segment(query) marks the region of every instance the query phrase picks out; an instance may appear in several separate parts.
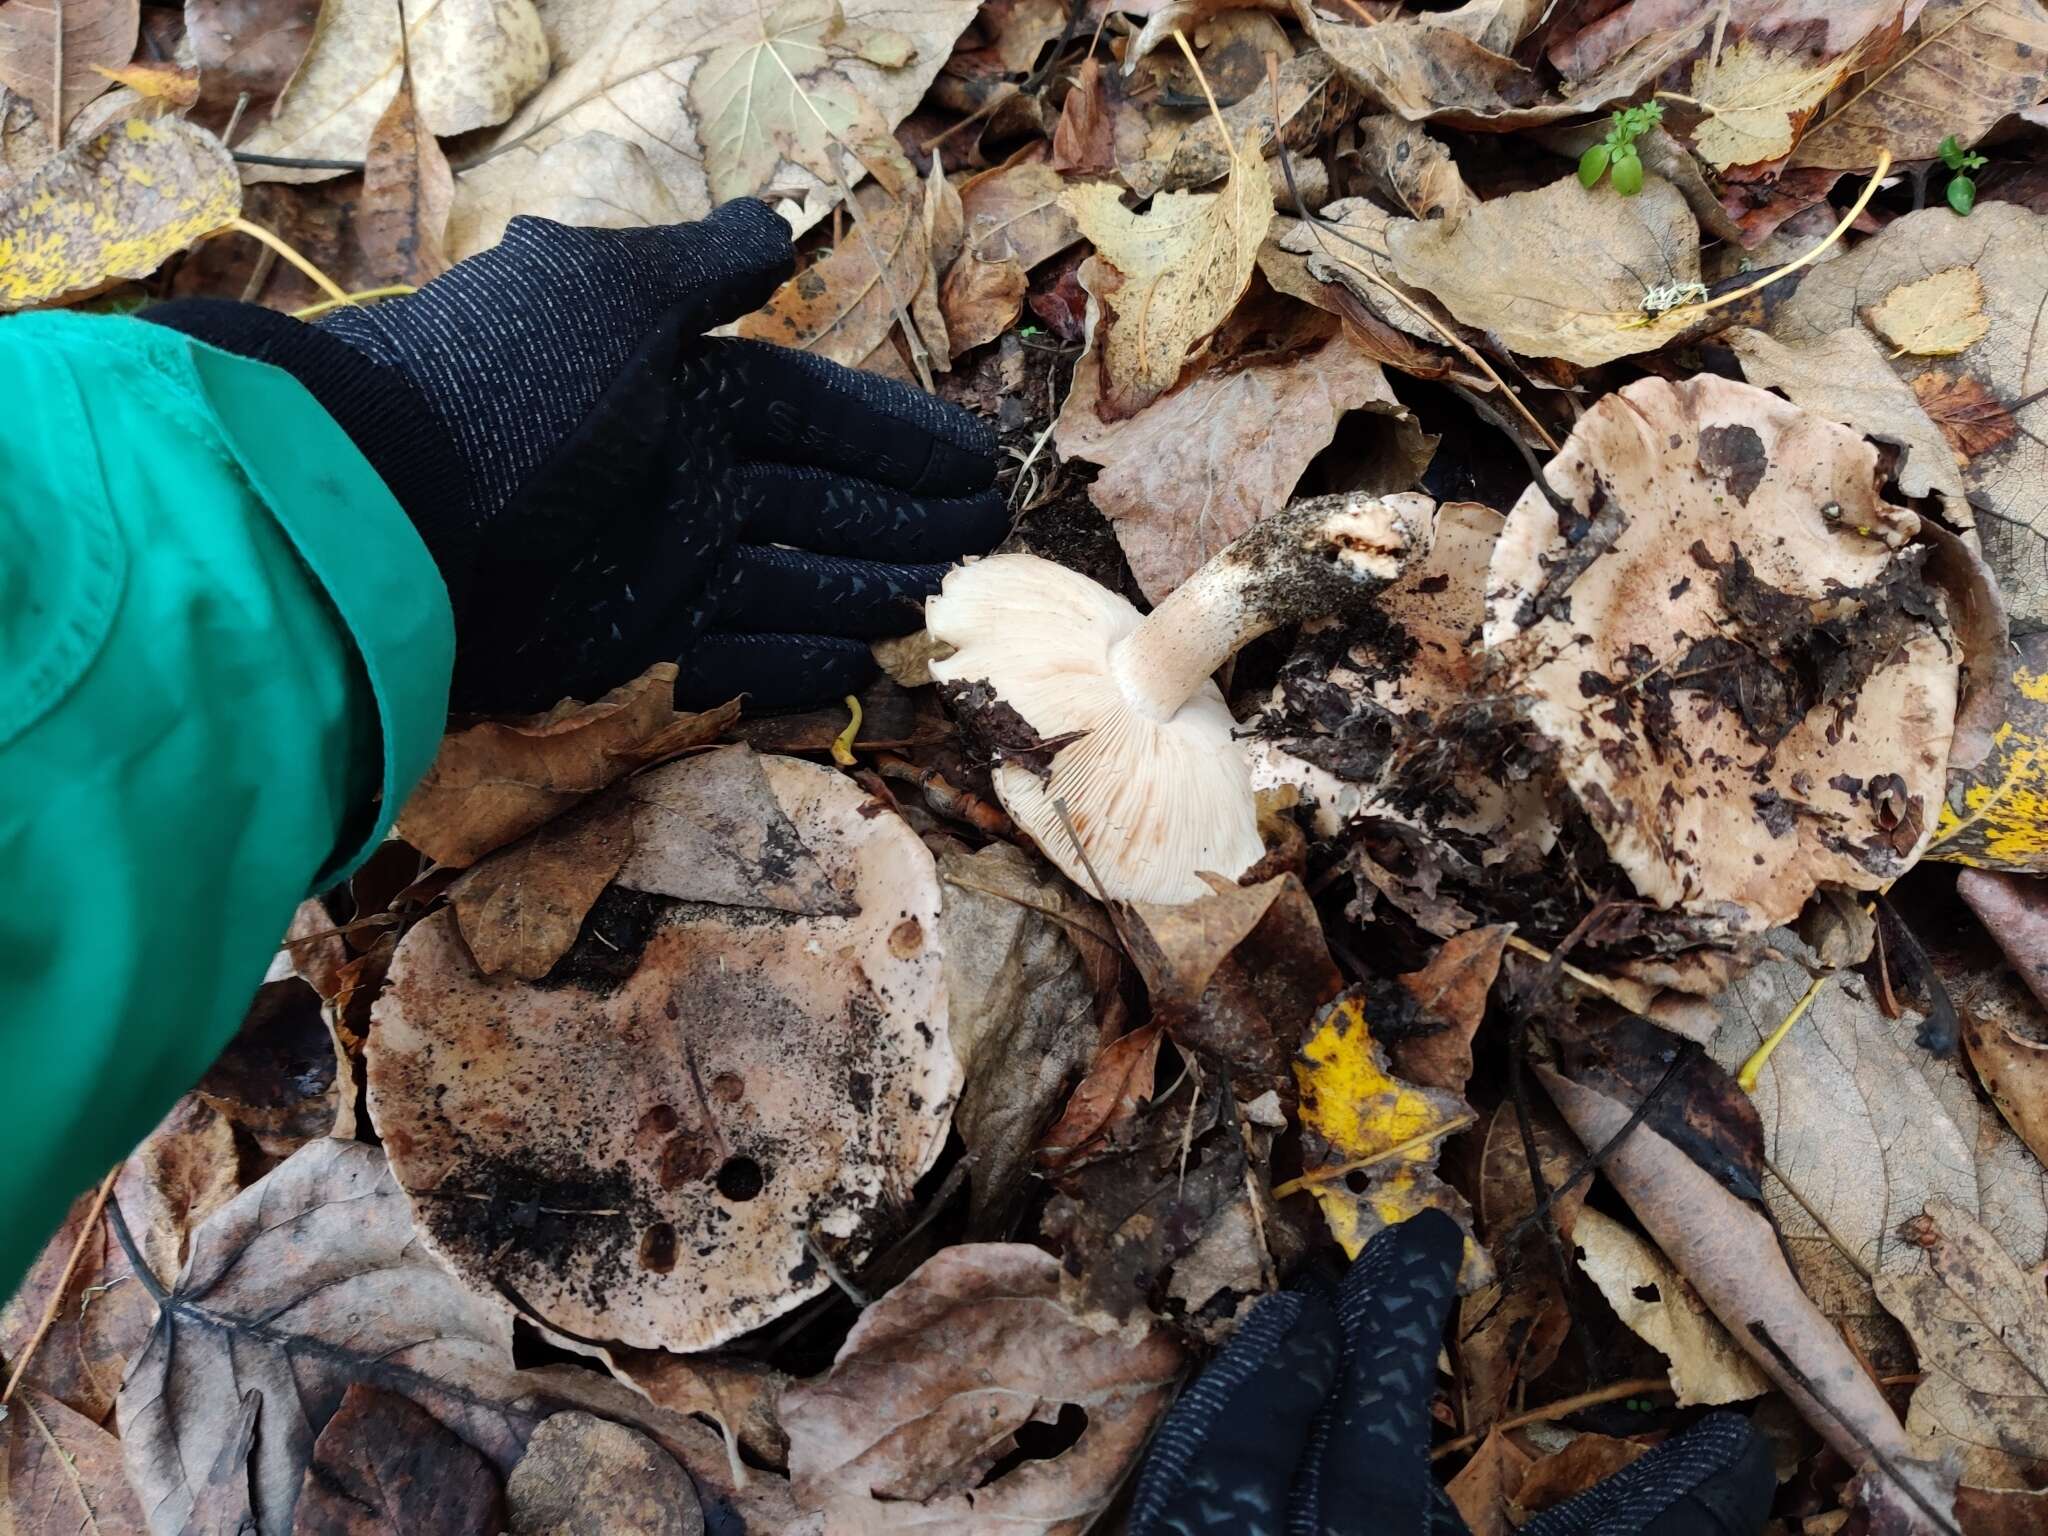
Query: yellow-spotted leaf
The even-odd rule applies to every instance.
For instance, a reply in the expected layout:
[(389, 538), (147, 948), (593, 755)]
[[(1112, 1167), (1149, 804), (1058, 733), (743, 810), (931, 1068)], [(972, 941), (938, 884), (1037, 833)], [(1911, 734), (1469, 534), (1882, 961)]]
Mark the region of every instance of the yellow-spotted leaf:
[(1996, 731), (1990, 753), (1973, 771), (1952, 774), (1946, 801), (1927, 857), (1979, 867), (2032, 874), (2048, 874), (2048, 633), (2038, 633), (2018, 640), (2006, 718)]
[(16, 310), (103, 286), (112, 280), (147, 276), (172, 255), (236, 218), (241, 206), (241, 184), (228, 152), (216, 137), (178, 118), (120, 121), (71, 146), (0, 197), (0, 311)]
[(1492, 1281), (1492, 1264), (1484, 1249), (1470, 1238), (1470, 1216), (1463, 1200), (1435, 1174), (1442, 1139), (1472, 1124), (1474, 1116), (1458, 1095), (1409, 1083), (1393, 1075), (1385, 1052), (1371, 1036), (1362, 996), (1354, 991), (1337, 998), (1319, 1013), (1315, 1032), (1294, 1063), (1309, 1158), (1317, 1158), (1294, 1188), (1314, 1196), (1332, 1233), (1351, 1258), (1356, 1258), (1375, 1234), (1430, 1207), (1447, 1211), (1468, 1231), (1460, 1288), (1469, 1291)]

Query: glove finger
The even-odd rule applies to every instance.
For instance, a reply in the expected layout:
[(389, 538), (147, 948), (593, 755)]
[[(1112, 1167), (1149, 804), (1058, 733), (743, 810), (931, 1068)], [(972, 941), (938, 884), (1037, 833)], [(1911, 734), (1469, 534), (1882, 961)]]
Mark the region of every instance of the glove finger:
[(1769, 1514), (1777, 1484), (1769, 1440), (1736, 1414), (1718, 1413), (1707, 1416), (1684, 1433), (1562, 1505), (1543, 1513), (1522, 1528), (1522, 1536), (1756, 1536)]
[(728, 377), (737, 450), (741, 459), (818, 468), (924, 496), (963, 497), (991, 485), (995, 475), (993, 434), (977, 418), (928, 394), (869, 373), (854, 371), (807, 353), (750, 341), (723, 341), (712, 360)]
[(1462, 1255), (1463, 1235), (1456, 1222), (1440, 1211), (1427, 1210), (1377, 1235), (1342, 1279), (1336, 1309), (1349, 1349), (1343, 1380), (1312, 1433), (1311, 1451), (1298, 1486), (1294, 1529), (1329, 1536), (1354, 1530), (1359, 1510), (1373, 1509), (1387, 1531), (1425, 1531), (1436, 1495), (1428, 1461), (1432, 1383)]
[(966, 497), (921, 498), (875, 484), (810, 468), (751, 464), (738, 473), (753, 509), (745, 534), (754, 542), (780, 544), (818, 553), (912, 562), (950, 561), (991, 549), (1007, 532), (1011, 517), (1003, 494), (993, 487)]
[(812, 554), (766, 545), (741, 545), (729, 554), (719, 582), (719, 627), (733, 632), (766, 632), (786, 629), (794, 620), (821, 634), (870, 639), (912, 632), (921, 626), (921, 600), (935, 593), (949, 565), (942, 563), (897, 565)]
[(1215, 1362), (1181, 1395), (1156, 1435), (1138, 1479), (1128, 1526), (1129, 1536), (1281, 1536), (1293, 1479), (1310, 1422), (1326, 1397), (1338, 1369), (1340, 1336), (1333, 1311), (1319, 1296), (1292, 1292), (1262, 1298)]
[(873, 680), (878, 670), (867, 645), (859, 641), (814, 634), (742, 634), (715, 632), (699, 637), (680, 658), (675, 700), (681, 709), (707, 709), (744, 694), (750, 714), (820, 707), (861, 691)]

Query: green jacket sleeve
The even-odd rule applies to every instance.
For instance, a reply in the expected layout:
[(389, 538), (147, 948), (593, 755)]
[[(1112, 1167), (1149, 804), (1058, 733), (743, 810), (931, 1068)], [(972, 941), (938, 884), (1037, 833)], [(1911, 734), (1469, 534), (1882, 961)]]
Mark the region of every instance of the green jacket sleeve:
[(381, 839), (408, 789), (430, 762), (443, 723), (454, 642), (446, 595), (431, 559), (384, 484), (306, 390), (286, 373), (133, 319), (48, 313), (0, 322), (0, 732), (0, 1295), (10, 1290), (70, 1202), (140, 1141), (232, 1036), (298, 901), (349, 873)]

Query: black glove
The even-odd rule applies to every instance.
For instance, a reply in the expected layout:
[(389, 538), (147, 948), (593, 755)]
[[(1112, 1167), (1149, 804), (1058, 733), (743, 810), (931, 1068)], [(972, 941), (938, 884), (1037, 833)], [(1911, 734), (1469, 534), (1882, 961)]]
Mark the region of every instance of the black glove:
[[(1194, 1382), (1168, 1414), (1139, 1473), (1128, 1536), (1463, 1536), (1467, 1529), (1429, 1469), (1431, 1388), (1462, 1251), (1462, 1234), (1450, 1217), (1429, 1210), (1378, 1235), (1330, 1296), (1301, 1289), (1261, 1299), (1217, 1360)], [(1776, 1483), (1767, 1441), (1738, 1416), (1716, 1413), (1592, 1489), (1524, 1525), (1519, 1536), (1753, 1536), (1765, 1522)]]
[(525, 216), (512, 221), (501, 244), (463, 262), (413, 295), (332, 313), (312, 327), (251, 305), (195, 299), (151, 308), (145, 317), (291, 371), (348, 432), (417, 526), (449, 588), (458, 642), (452, 707), (464, 713), (539, 709), (568, 694), (589, 699), (665, 658), (680, 661), (679, 702), (700, 706), (746, 692), (758, 708), (798, 707), (855, 691), (874, 675), (866, 639), (916, 629), (919, 605), (952, 560), (996, 543), (1007, 524), (987, 430), (971, 416), (917, 391), (777, 346), (703, 337), (704, 330), (757, 308), (793, 268), (787, 226), (763, 203), (742, 200), (695, 224), (630, 230), (579, 229)]

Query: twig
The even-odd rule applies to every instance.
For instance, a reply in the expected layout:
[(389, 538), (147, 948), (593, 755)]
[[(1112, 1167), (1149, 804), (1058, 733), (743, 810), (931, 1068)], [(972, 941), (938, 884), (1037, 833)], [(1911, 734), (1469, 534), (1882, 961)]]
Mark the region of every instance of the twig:
[(0, 1393), (0, 1407), (12, 1399), (31, 1361), (53, 1326), (74, 1273), (82, 1257), (87, 1242), (97, 1228), (121, 1169), (118, 1164), (103, 1178), (34, 1331), (16, 1360), (4, 1388)]
[(1317, 1168), (1272, 1189), (1270, 1193), (1276, 1201), (1296, 1193), (1313, 1192), (1316, 1186), (1345, 1177), (1352, 1173), (1386, 1162), (1435, 1141), (1459, 1132), (1476, 1122), (1476, 1114), (1468, 1111), (1379, 1152), (1357, 1160)]
[[(1586, 986), (1633, 1012), (1633, 1001), (1601, 977), (1563, 961), (1559, 967), (1561, 973)], [(1504, 941), (1508, 947), (1546, 964), (1557, 958), (1553, 953), (1511, 933)]]
[(290, 169), (319, 169), (361, 173), (365, 168), (365, 162), (358, 160), (274, 156), (237, 150), (231, 150), (232, 158), (239, 163)]
[(171, 1298), (168, 1290), (148, 1266), (130, 1232), (118, 1200), (110, 1198), (105, 1207), (105, 1215), (134, 1273), (159, 1308), (160, 1314), (165, 1313)]
[(871, 1298), (843, 1273), (823, 1249), (807, 1227), (802, 1234), (806, 1248), (835, 1287), (859, 1308), (865, 1310), (871, 1303)]
[(230, 116), (220, 135), (220, 140), (224, 145), (230, 143), (251, 98), (249, 92), (245, 90), (239, 92)]
[(52, 44), (54, 81), (51, 131), (53, 152), (62, 152), (65, 117), (64, 88), (64, 0), (53, 0), (53, 37)]
[[(1587, 1408), (1622, 1399), (1656, 1393), (1671, 1395), (1675, 1390), (1666, 1378), (1635, 1378), (1578, 1394), (1496, 1422), (1489, 1431), (1504, 1431), (1557, 1420)], [(1474, 1432), (1433, 1449), (1430, 1456), (1433, 1461), (1476, 1446), (1485, 1436)]]

